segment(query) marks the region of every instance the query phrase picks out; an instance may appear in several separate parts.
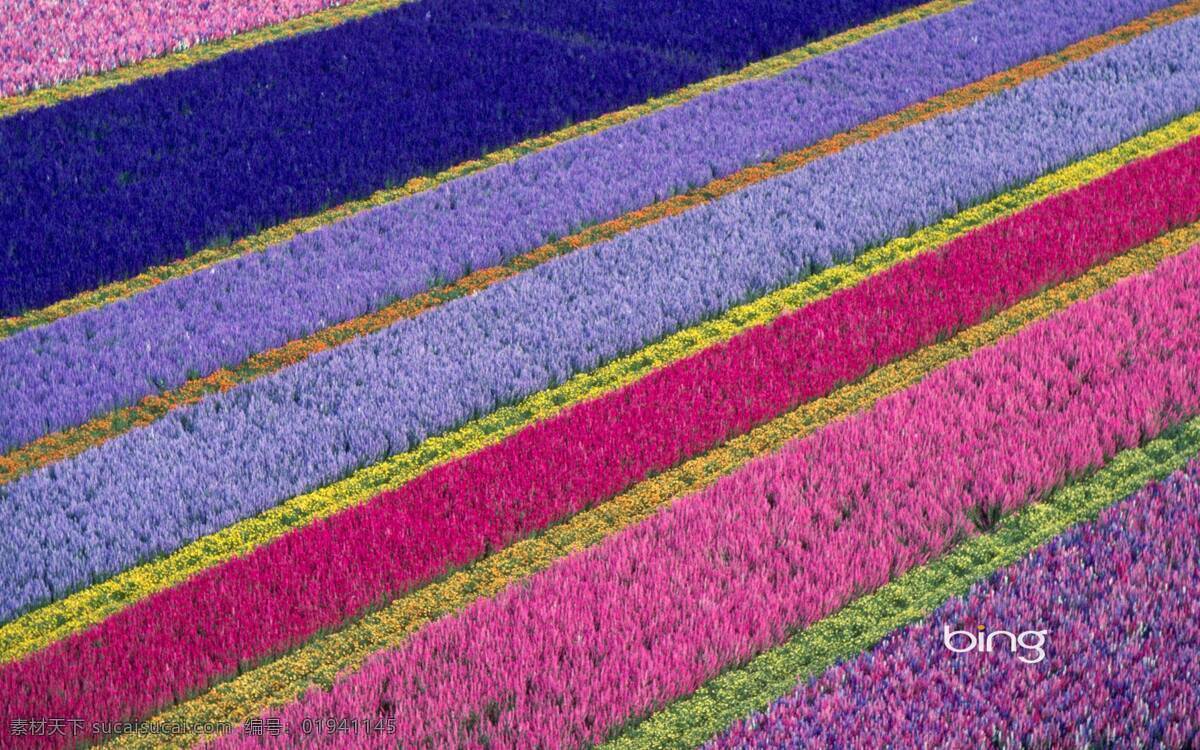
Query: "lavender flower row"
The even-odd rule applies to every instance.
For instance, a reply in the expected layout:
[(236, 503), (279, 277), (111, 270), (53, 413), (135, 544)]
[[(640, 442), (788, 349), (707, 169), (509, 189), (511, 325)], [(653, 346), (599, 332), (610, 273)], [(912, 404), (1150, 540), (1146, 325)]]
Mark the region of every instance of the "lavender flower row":
[(1112, 27), (1166, 4), (1168, 0), (1112, 0), (1100, 5), (1084, 0), (983, 1), (894, 31), (809, 62), (775, 79), (744, 83), (590, 137), (570, 142), (300, 237), (257, 254), (157, 287), (127, 302), (90, 311), (0, 342), (0, 451), (183, 382), (191, 374), (202, 374), (421, 290), (434, 279), (453, 280), (474, 268), (494, 265), (591, 220), (602, 221), (759, 160), (772, 157)]
[(764, 712), (740, 722), (705, 747), (712, 750), (764, 748), (917, 747), (1186, 747), (1200, 737), (1200, 525), (1200, 459), (1106, 511), (1098, 521), (1074, 528), (1014, 566), (998, 572), (964, 597), (953, 598), (924, 621), (896, 631), (870, 651), (811, 680)]
[(0, 541), (0, 617), (7, 617), (230, 524), (496, 407), (552, 384), (808, 272), (847, 260), (864, 248), (958, 210), (993, 193), (1169, 120), (1200, 105), (1200, 59), (1189, 53), (1200, 41), (1200, 19), (1174, 25), (963, 111), (845, 152), (702, 208), (540, 267), (504, 283), (169, 416), (159, 422), (0, 488), (0, 501), (8, 512), (8, 531)]

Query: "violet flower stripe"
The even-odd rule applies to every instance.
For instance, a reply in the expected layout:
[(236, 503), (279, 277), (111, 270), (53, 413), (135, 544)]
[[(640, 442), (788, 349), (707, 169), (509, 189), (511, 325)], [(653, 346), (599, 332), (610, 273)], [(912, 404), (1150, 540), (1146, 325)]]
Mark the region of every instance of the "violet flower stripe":
[(778, 78), (735, 86), (593, 136), (573, 141), (302, 236), (272, 248), (154, 288), (126, 302), (91, 311), (0, 341), (0, 451), (63, 428), (218, 368), (425, 289), (433, 280), (455, 280), (472, 269), (499, 264), (555, 236), (568, 234), (589, 220), (603, 221), (760, 160), (768, 159), (1113, 27), (1167, 4), (1166, 0), (1055, 1), (1051, 0), (985, 1), (905, 27), (811, 61)]
[[(696, 1), (684, 6), (665, 6), (658, 2), (612, 3), (578, 3), (571, 0), (492, 0), (422, 0), (420, 6), (399, 14), (402, 18), (441, 21), (458, 28), (483, 24), (542, 31), (551, 39), (571, 37), (592, 47), (607, 46), (654, 50), (662, 58), (706, 62), (705, 68), (730, 69), (757, 57), (765, 57), (801, 40), (819, 38), (897, 11), (906, 5), (875, 0), (819, 2), (813, 5), (750, 5)], [(135, 4), (117, 0), (75, 0), (63, 3), (40, 0), (5, 0), (5, 14), (0, 21), (0, 95), (173, 48), (179, 43), (220, 36), (335, 5), (349, 5), (351, 0), (139, 0)], [(381, 10), (358, 19), (360, 23), (388, 10)]]
[[(287, 739), (234, 735), (216, 748), (289, 747), (569, 747), (598, 743), (622, 723), (694, 690), (708, 678), (786, 639), (791, 630), (806, 626), (978, 531), (974, 521), (1011, 512), (1200, 410), (1200, 249), (1199, 245), (1144, 276), (1135, 277), (944, 369), (864, 412), (799, 440), (607, 540), (449, 618), (432, 623), (394, 650), (383, 651), (328, 690), (314, 689), (278, 714), (291, 733)], [(304, 716), (382, 716), (395, 717), (396, 734), (301, 736)]]
[(55, 83), (191, 46), (200, 42), (226, 38), (236, 33), (273, 24), (333, 6), (350, 4), (354, 0), (209, 0), (201, 4), (191, 0), (99, 0), (47, 3), (42, 0), (6, 0), (4, 22), (0, 27), (0, 97), (43, 85)]
[[(251, 554), (206, 571), (176, 587), (131, 606), (96, 627), (0, 669), (0, 694), (24, 693), (30, 701), (19, 709), (28, 715), (67, 715), (107, 721), (144, 715), (245, 665), (282, 651), (442, 572), (607, 498), (653, 472), (660, 471), (863, 373), (979, 320), (988, 310), (1001, 308), (1200, 215), (1200, 137), (1148, 159), (1131, 164), (1079, 190), (1057, 196), (784, 317), (654, 373), (618, 391), (570, 409), (482, 451), (436, 469), (360, 507), (298, 531)], [(174, 667), (147, 673), (137, 665), (166, 661)], [(81, 674), (106, 674), (103, 684), (78, 679)], [(261, 615), (247, 620), (238, 614), (250, 611)]]
[[(899, 629), (870, 651), (815, 678), (759, 715), (741, 722), (706, 746), (707, 750), (871, 747), (1077, 747), (1189, 747), (1200, 738), (1200, 597), (1200, 459), (1104, 512), (1098, 521), (1072, 529), (1017, 564), (994, 574), (964, 597), (954, 597), (924, 621)], [(1014, 652), (1009, 637), (994, 635), (992, 651), (953, 653), (943, 644), (948, 633), (965, 630), (974, 635), (981, 623), (987, 633), (1005, 629), (1021, 637)], [(967, 636), (956, 635), (949, 642), (960, 650), (970, 645)], [(1043, 631), (1044, 646), (1037, 634), (1019, 635), (1029, 630)]]
[(1200, 106), (1200, 19), (1189, 19), (957, 113), (848, 151), (670, 220), (566, 257), (258, 381), (173, 413), (159, 422), (0, 487), (8, 526), (0, 541), (0, 617), (7, 617), (218, 529), (383, 457), (410, 448), (434, 433), (540, 389), (809, 272), (853, 257), (857, 252), (1096, 150), (1101, 150)]
[(625, 107), (889, 14), (916, 0), (696, 0), (684, 4), (636, 0), (420, 0), (313, 32), (283, 38), (85, 96), (0, 118), (0, 303), (0, 315), (14, 315), (138, 274), (155, 265), (353, 200), (557, 129)]

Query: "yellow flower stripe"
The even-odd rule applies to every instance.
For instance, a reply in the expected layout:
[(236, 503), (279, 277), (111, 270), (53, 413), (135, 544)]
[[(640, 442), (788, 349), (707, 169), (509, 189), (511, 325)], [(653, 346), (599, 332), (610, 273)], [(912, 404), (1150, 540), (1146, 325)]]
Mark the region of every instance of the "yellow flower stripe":
[(851, 263), (835, 266), (693, 327), (679, 331), (650, 346), (480, 418), (328, 486), (309, 492), (191, 543), (169, 555), (138, 566), (0, 626), (0, 661), (11, 661), (94, 624), (137, 601), (180, 582), (202, 570), (266, 544), (286, 532), (365, 501), (383, 489), (396, 487), (435, 466), (495, 443), (530, 424), (550, 417), (571, 405), (603, 395), (671, 363), (857, 283), (904, 260), (940, 246), (973, 229), (1016, 212), (1041, 199), (1083, 185), (1137, 159), (1179, 143), (1200, 132), (1199, 112), (1074, 164), (908, 236), (867, 251)]
[(856, 145), (960, 108), (1081, 59), (1180, 16), (1187, 6), (1200, 11), (1200, 0), (1192, 0), (1037, 59), (893, 112), (772, 160), (748, 166), (698, 188), (667, 198), (530, 250), (504, 264), (480, 269), (455, 281), (397, 301), (375, 311), (331, 325), (254, 355), (241, 362), (186, 381), (178, 387), (145, 397), (137, 402), (89, 419), (82, 424), (49, 433), (0, 456), (0, 483), (11, 481), (28, 472), (71, 457), (129, 431), (153, 423), (174, 409), (199, 402), (213, 393), (228, 390), (297, 363), (314, 354), (383, 329), (404, 318), (413, 317), (455, 298), (473, 293), (557, 257), (684, 212)]
[[(532, 538), (514, 544), (439, 581), (412, 592), (338, 630), (317, 638), (281, 657), (216, 686), (197, 697), (158, 714), (150, 723), (194, 726), (218, 722), (241, 723), (267, 709), (288, 704), (313, 684), (327, 687), (338, 674), (359, 667), (370, 654), (397, 645), (420, 627), (550, 566), (555, 560), (596, 544), (741, 467), (749, 461), (844, 417), (868, 408), (879, 399), (908, 387), (933, 371), (1111, 286), (1121, 279), (1154, 268), (1158, 263), (1200, 242), (1200, 224), (1195, 224), (1157, 239), (997, 314), (994, 318), (874, 371), (860, 381), (806, 404), (711, 451), (641, 483), (612, 500), (577, 515)], [(113, 746), (133, 748), (185, 747), (199, 738), (193, 736), (120, 735), (112, 740)]]
[[(455, 166), (430, 177), (415, 177), (399, 187), (383, 189), (363, 199), (350, 201), (310, 216), (300, 217), (229, 243), (211, 246), (186, 257), (151, 268), (134, 277), (93, 289), (43, 308), (0, 320), (0, 338), (89, 309), (124, 299), (169, 280), (184, 276), (228, 259), (255, 252), (368, 209), (435, 188), (443, 183), (511, 161), (529, 153), (544, 150), (560, 143), (604, 130), (743, 81), (776, 76), (814, 57), (841, 49), (880, 33), (969, 4), (974, 0), (935, 0), (746, 66), (735, 72), (707, 79), (645, 102), (530, 139)], [(351, 13), (357, 8), (372, 5), (389, 8), (406, 0), (368, 0), (328, 11)], [(12, 113), (12, 99), (0, 101), (0, 117)], [(135, 65), (105, 75), (128, 75)], [(35, 91), (26, 97), (49, 96)], [(198, 54), (199, 47), (181, 54)], [(83, 86), (82, 81), (67, 86)]]

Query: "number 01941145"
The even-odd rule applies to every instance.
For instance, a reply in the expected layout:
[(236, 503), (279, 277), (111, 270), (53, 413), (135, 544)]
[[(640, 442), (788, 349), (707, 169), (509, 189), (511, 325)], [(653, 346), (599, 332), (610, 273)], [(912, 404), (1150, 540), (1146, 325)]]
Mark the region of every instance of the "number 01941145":
[(355, 733), (377, 733), (394, 734), (396, 730), (396, 722), (394, 717), (368, 717), (364, 718), (336, 717), (307, 717), (300, 724), (300, 730), (303, 735), (326, 734)]

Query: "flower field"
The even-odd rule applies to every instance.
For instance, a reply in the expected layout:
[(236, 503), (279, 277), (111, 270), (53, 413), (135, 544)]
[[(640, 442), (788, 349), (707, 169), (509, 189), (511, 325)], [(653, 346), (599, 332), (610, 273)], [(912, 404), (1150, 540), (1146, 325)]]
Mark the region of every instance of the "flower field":
[(0, 21), (0, 489), (8, 530), (0, 539), (0, 748), (340, 748), (1193, 747), (1200, 744), (1200, 661), (1196, 633), (1200, 511), (1200, 0), (814, 0), (657, 3), (640, 0), (387, 0), (16, 2)]

